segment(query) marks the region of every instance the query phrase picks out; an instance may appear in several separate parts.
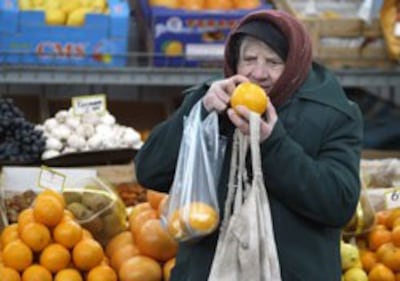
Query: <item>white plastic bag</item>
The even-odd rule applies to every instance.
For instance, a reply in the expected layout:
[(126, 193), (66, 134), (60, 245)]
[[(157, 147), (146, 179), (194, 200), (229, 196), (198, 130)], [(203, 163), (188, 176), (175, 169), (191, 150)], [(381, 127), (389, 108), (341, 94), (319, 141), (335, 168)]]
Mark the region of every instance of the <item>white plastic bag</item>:
[(175, 239), (179, 241), (187, 241), (197, 239), (214, 231), (219, 223), (219, 210), (216, 190), (223, 159), (225, 152), (225, 142), (220, 138), (219, 133), (218, 116), (216, 112), (211, 112), (203, 121), (201, 115), (202, 105), (200, 100), (193, 108), (188, 116), (184, 121), (184, 128), (174, 179), (167, 202), (161, 216), (161, 223)]

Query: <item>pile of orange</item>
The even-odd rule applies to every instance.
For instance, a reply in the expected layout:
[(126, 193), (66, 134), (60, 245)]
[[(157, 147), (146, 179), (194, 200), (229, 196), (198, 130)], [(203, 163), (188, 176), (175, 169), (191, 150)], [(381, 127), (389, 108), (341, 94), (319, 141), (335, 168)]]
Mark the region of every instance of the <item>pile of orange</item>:
[(62, 195), (49, 189), (38, 195), (32, 208), (27, 209), (19, 214), (17, 223), (7, 226), (3, 231), (0, 238), (2, 248), (1, 257), (0, 275), (3, 281), (15, 281), (19, 280), (28, 281), (83, 281), (85, 276), (88, 281), (116, 281), (117, 277), (114, 271), (106, 262), (102, 246), (92, 238), (90, 234), (77, 223), (70, 212), (64, 209), (65, 203)]
[(111, 265), (117, 273), (120, 281), (168, 281), (171, 270), (175, 263), (175, 257), (177, 252), (178, 244), (161, 225), (159, 218), (161, 209), (167, 198), (166, 194), (154, 191), (149, 189), (147, 192), (147, 202), (137, 204), (131, 210), (129, 216), (129, 230), (120, 233), (111, 239), (107, 245), (105, 251)]
[(368, 274), (369, 281), (400, 281), (400, 208), (388, 210), (382, 211), (376, 213), (376, 225), (366, 234), (357, 238), (358, 247), (360, 248), (360, 257), (363, 268)]

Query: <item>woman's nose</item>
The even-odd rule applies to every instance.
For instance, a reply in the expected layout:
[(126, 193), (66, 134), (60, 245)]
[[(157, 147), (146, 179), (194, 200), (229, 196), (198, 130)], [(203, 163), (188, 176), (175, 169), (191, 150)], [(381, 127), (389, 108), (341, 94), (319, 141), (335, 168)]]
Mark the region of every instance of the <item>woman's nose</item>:
[(258, 80), (263, 80), (268, 78), (269, 74), (269, 73), (268, 69), (265, 64), (258, 63), (258, 64), (254, 66), (252, 73), (253, 77)]

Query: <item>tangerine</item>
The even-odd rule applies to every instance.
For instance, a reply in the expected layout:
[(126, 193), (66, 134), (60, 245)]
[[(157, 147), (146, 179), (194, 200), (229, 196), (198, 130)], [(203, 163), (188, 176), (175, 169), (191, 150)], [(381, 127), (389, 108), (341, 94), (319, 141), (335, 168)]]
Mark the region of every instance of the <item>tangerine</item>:
[(200, 233), (209, 233), (214, 230), (217, 226), (219, 221), (219, 216), (217, 212), (214, 208), (209, 205), (202, 202), (193, 202), (183, 208), (180, 213), (181, 223), (187, 226)]
[(106, 247), (105, 251), (108, 257), (112, 257), (113, 253), (117, 250), (129, 244), (133, 244), (133, 240), (132, 233), (129, 231), (123, 231), (115, 236), (110, 240), (106, 246)]
[(20, 274), (14, 269), (9, 267), (1, 266), (0, 267), (0, 276), (3, 278), (0, 280), (5, 281), (20, 281), (21, 279)]
[(166, 193), (155, 191), (156, 190), (147, 189), (146, 196), (148, 201), (150, 205), (154, 210), (158, 210), (158, 208), (161, 202), (167, 195)]
[(61, 204), (58, 199), (53, 196), (47, 195), (40, 195), (36, 198), (33, 210), (35, 221), (42, 223), (48, 227), (52, 227), (58, 224), (62, 220), (64, 212), (64, 208)]
[(111, 257), (111, 265), (115, 270), (119, 271), (119, 270), (121, 266), (125, 261), (131, 257), (138, 255), (140, 253), (137, 247), (133, 244), (129, 244), (125, 245), (121, 248), (116, 250)]
[(157, 219), (150, 219), (143, 224), (135, 236), (135, 244), (139, 250), (141, 254), (148, 256), (161, 262), (166, 261), (172, 258), (176, 255), (178, 247), (177, 243), (172, 237), (161, 225), (160, 221)]
[(368, 245), (371, 250), (375, 251), (382, 245), (386, 243), (391, 242), (391, 231), (387, 230), (389, 229), (381, 228), (374, 228), (368, 235)]
[(132, 216), (129, 221), (131, 233), (133, 234), (134, 239), (136, 239), (136, 233), (139, 232), (140, 228), (144, 225), (143, 224), (149, 220), (153, 219), (157, 219), (157, 214), (155, 210), (153, 209), (148, 209), (150, 210), (145, 210), (141, 212), (135, 216), (131, 220)]
[(22, 281), (53, 281), (52, 276), (49, 270), (44, 267), (40, 265), (35, 264), (30, 266), (23, 272), (22, 277)]
[(368, 275), (368, 280), (371, 281), (395, 281), (395, 276), (394, 274), (389, 268), (384, 265), (380, 263), (376, 264), (371, 270)]
[(99, 265), (90, 270), (87, 276), (87, 281), (117, 281), (117, 275), (113, 269), (111, 267), (103, 265)]
[(143, 256), (139, 255), (140, 256), (135, 256), (129, 259), (122, 265), (120, 269), (119, 274), (120, 281), (160, 281), (162, 278), (162, 270), (160, 264), (156, 261), (147, 256)]
[(38, 196), (50, 196), (56, 199), (61, 204), (64, 209), (66, 205), (66, 204), (64, 196), (60, 193), (55, 190), (47, 188), (43, 190)]
[(104, 258), (104, 253), (101, 245), (96, 241), (92, 239), (83, 239), (77, 243), (74, 247), (72, 251), (72, 256), (74, 264), (78, 269), (86, 271), (91, 269), (96, 266), (100, 264)]
[(15, 224), (13, 224), (6, 226), (1, 234), (1, 243), (3, 248), (9, 243), (18, 239), (19, 239), (18, 229), (18, 225), (14, 223)]
[(23, 271), (32, 264), (33, 258), (33, 254), (31, 249), (24, 243), (20, 239), (12, 241), (5, 246), (3, 250), (3, 262), (5, 266), (10, 267), (18, 271)]
[(40, 260), (40, 264), (46, 268), (51, 272), (54, 273), (59, 271), (69, 266), (71, 260), (71, 256), (70, 253), (67, 248), (59, 244), (53, 243), (46, 247), (42, 252), (39, 259)]
[(83, 281), (83, 279), (80, 272), (77, 270), (73, 268), (65, 268), (67, 269), (63, 269), (56, 273), (55, 278), (54, 276), (54, 281)]
[(73, 220), (68, 220), (61, 222), (54, 228), (53, 233), (54, 240), (58, 243), (66, 247), (67, 248), (73, 248), (82, 238), (83, 233), (81, 225), (76, 222)]
[(235, 108), (240, 105), (247, 107), (250, 110), (255, 112), (259, 114), (263, 114), (267, 108), (269, 100), (265, 92), (261, 87), (254, 83), (250, 82), (241, 82), (235, 89), (232, 94), (230, 102), (232, 108)]
[(19, 213), (17, 220), (18, 228), (18, 232), (21, 233), (23, 228), (28, 224), (34, 222), (35, 222), (33, 208), (28, 208)]
[(375, 253), (371, 251), (367, 250), (364, 250), (360, 252), (360, 258), (362, 265), (363, 269), (367, 272), (369, 272), (377, 263), (377, 258)]
[(44, 225), (39, 223), (34, 222), (27, 224), (22, 230), (22, 231), (20, 235), (23, 242), (27, 245), (35, 252), (39, 252), (45, 248), (51, 241), (51, 234), (48, 228)]

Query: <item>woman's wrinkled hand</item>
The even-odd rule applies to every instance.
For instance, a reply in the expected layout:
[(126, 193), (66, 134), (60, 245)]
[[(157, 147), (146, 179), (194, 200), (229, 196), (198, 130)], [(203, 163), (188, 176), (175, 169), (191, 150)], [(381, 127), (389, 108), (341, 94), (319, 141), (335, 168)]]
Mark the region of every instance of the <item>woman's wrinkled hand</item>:
[(238, 84), (248, 81), (246, 77), (242, 75), (235, 75), (228, 78), (220, 80), (213, 82), (207, 92), (203, 98), (203, 104), (206, 110), (210, 112), (214, 110), (219, 113), (225, 111), (229, 106), (231, 95)]
[[(250, 128), (249, 124), (250, 116), (251, 111), (244, 106), (238, 106), (234, 109), (230, 107), (227, 112), (229, 117), (231, 121), (243, 134), (248, 135), (250, 134)], [(260, 142), (262, 142), (269, 138), (274, 128), (278, 118), (276, 111), (271, 102), (266, 111), (264, 118), (261, 118), (260, 129)]]

